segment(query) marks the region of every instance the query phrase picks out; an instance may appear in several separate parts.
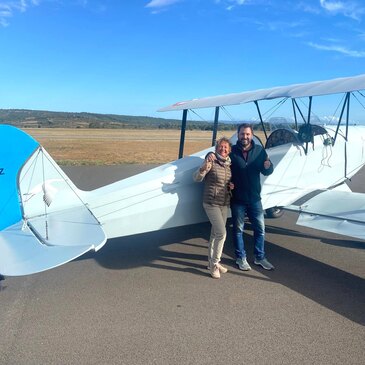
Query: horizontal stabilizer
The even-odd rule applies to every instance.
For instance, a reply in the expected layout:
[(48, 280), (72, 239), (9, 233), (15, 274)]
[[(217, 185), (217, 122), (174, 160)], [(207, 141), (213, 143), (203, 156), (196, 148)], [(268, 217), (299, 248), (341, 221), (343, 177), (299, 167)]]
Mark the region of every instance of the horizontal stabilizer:
[(26, 275), (36, 273), (59, 266), (72, 260), (93, 249), (93, 245), (73, 246), (48, 246), (41, 243), (27, 225), (23, 226), (23, 222), (20, 222), (0, 232), (0, 269), (2, 274), (6, 276), (15, 276)]
[(96, 251), (104, 245), (106, 241), (106, 236), (101, 226), (94, 216), (84, 206), (80, 206), (49, 213), (48, 212), (47, 218), (40, 216), (32, 218), (29, 218), (27, 222), (32, 230), (43, 243), (49, 246), (82, 246), (89, 245)]
[(91, 213), (84, 206), (80, 206), (60, 211), (49, 213), (46, 221), (43, 216), (31, 218), (25, 223), (21, 221), (1, 231), (0, 232), (0, 271), (3, 275), (10, 276), (16, 276), (32, 274), (56, 267), (72, 260), (91, 250), (96, 251), (100, 249), (105, 243), (107, 239), (103, 229), (99, 223)]
[(317, 229), (339, 234), (357, 238), (365, 240), (365, 194), (334, 190), (330, 190), (322, 193), (309, 200), (303, 205), (299, 207), (300, 215), (298, 219), (297, 224), (311, 228)]

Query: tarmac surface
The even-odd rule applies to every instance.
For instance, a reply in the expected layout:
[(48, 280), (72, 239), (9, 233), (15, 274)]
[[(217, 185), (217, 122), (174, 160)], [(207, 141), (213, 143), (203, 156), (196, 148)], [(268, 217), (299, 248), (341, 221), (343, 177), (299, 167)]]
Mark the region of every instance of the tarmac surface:
[[(234, 266), (232, 240), (229, 227), (223, 262), (230, 271), (219, 280), (212, 279), (206, 269), (207, 259), (207, 241), (210, 229), (209, 224), (200, 224), (110, 240), (98, 253), (91, 253), (61, 267), (38, 274), (20, 277), (9, 277), (0, 282), (0, 364), (28, 364), (306, 364), (365, 364), (365, 242), (329, 233), (309, 229), (295, 225), (297, 213), (286, 212), (280, 219), (267, 219), (266, 251), (269, 259), (277, 268), (273, 271), (266, 271), (253, 265), (253, 271), (243, 273)], [(65, 168), (66, 172), (80, 188), (87, 190), (124, 178), (151, 166), (124, 165), (111, 167), (89, 167)], [(352, 179), (350, 185), (354, 191), (365, 192), (365, 168)], [(252, 262), (252, 233), (248, 224), (247, 235), (249, 262)]]

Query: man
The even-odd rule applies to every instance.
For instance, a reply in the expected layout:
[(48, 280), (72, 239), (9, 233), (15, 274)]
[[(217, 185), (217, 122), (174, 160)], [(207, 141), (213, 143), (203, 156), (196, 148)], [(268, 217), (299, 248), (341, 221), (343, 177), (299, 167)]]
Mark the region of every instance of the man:
[(251, 223), (254, 235), (254, 264), (262, 266), (265, 270), (273, 270), (274, 266), (266, 259), (264, 249), (265, 233), (264, 212), (261, 201), (261, 191), (260, 174), (267, 176), (273, 172), (273, 166), (266, 152), (262, 146), (254, 142), (253, 137), (253, 130), (251, 125), (245, 123), (238, 126), (237, 132), (238, 138), (236, 145), (233, 146), (230, 156), (232, 163), (231, 167), (232, 173), (232, 181), (235, 187), (232, 193), (231, 207), (233, 226), (233, 236), (235, 247), (236, 263), (240, 269), (245, 271), (252, 270), (247, 261), (243, 237), (245, 216), (247, 215)]

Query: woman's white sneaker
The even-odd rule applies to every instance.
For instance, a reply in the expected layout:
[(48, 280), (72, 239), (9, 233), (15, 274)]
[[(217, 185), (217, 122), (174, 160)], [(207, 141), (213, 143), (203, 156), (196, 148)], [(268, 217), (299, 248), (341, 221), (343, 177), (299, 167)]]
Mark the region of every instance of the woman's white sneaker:
[(213, 265), (210, 269), (210, 273), (213, 278), (218, 279), (220, 278), (220, 272), (217, 264)]

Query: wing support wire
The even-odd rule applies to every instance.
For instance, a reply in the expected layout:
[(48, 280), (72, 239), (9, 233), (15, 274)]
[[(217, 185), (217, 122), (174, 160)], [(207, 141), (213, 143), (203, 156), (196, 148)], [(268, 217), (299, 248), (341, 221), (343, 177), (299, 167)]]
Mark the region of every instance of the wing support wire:
[(333, 145), (335, 144), (339, 130), (342, 120), (345, 109), (346, 107), (346, 129), (344, 138), (346, 142), (345, 144), (344, 153), (344, 176), (347, 177), (347, 164), (348, 166), (347, 159), (347, 151), (348, 131), (349, 122), (350, 108), (350, 99), (351, 93), (347, 92), (345, 97), (340, 115), (335, 134), (333, 140)]
[(266, 131), (266, 128), (265, 128), (261, 113), (258, 102), (256, 99), (254, 102), (256, 106), (257, 110), (259, 116), (263, 131), (264, 131), (266, 142), (268, 138)]
[[(183, 109), (180, 138), (179, 153), (178, 157), (180, 160), (183, 156), (185, 139), (187, 120), (187, 114), (188, 110), (189, 110), (196, 114), (196, 112), (192, 109)], [(219, 122), (219, 112), (221, 107), (228, 115), (227, 110), (222, 106), (215, 106), (215, 112), (213, 128), (212, 137), (212, 146), (215, 146), (217, 134)], [(254, 102), (256, 106), (261, 125), (265, 136), (266, 141), (268, 137), (265, 125), (261, 111), (257, 99)], [(288, 98), (286, 97), (279, 101), (272, 109), (276, 108), (277, 109), (283, 104), (285, 103)], [(269, 112), (268, 110), (265, 114)]]
[[(83, 246), (88, 244), (87, 231), (94, 232), (95, 238), (89, 238), (89, 242), (94, 242), (93, 246), (98, 247), (100, 242), (105, 243), (106, 237), (102, 230), (100, 222), (94, 215), (78, 193), (77, 189), (72, 185), (67, 177), (61, 174), (58, 168), (54, 167), (54, 161), (51, 159), (43, 148), (39, 146), (37, 153), (22, 177), (22, 181), (26, 179), (29, 173), (28, 189), (24, 196), (30, 196), (27, 200), (23, 201), (22, 209), (24, 222), (23, 229), (27, 226), (42, 244), (49, 246), (68, 245), (79, 245), (80, 241)], [(50, 190), (52, 187), (49, 181), (59, 181), (67, 186), (70, 193), (65, 196), (66, 200), (70, 200), (69, 207), (63, 201), (61, 206), (50, 207), (54, 199)], [(28, 193), (31, 189), (34, 180), (38, 161), (41, 161), (41, 171), (42, 179), (41, 183), (32, 188), (33, 194)], [(46, 159), (51, 166), (53, 166), (53, 176), (59, 177), (59, 179), (46, 180), (46, 168), (45, 163)], [(39, 193), (43, 193), (42, 199), (38, 199), (38, 205), (31, 207), (27, 215), (27, 207), (31, 198)], [(42, 221), (45, 232), (43, 236), (41, 232)], [(43, 214), (40, 209), (40, 205), (43, 205)], [(83, 238), (81, 232), (85, 232), (85, 239)], [(73, 232), (76, 238), (73, 238), (71, 232)], [(52, 228), (52, 234), (49, 233)]]
[(348, 92), (346, 95), (342, 108), (336, 130), (333, 141), (333, 145), (335, 144), (339, 130), (342, 120), (345, 108), (346, 108), (347, 105), (346, 116), (346, 131), (345, 138), (346, 142), (348, 138), (348, 133), (349, 115), (350, 95), (352, 93)]
[[(180, 139), (179, 152), (178, 159), (180, 159), (183, 157), (185, 140), (186, 129), (187, 121), (187, 115), (188, 109), (184, 109), (183, 112), (181, 127)], [(213, 127), (212, 138), (212, 144), (210, 145), (214, 146), (216, 142), (217, 133), (218, 129), (219, 115), (219, 111), (220, 107), (218, 105), (215, 109), (215, 114)], [(194, 112), (196, 114), (193, 109), (190, 111)]]
[[(48, 226), (47, 207), (47, 203), (46, 194), (47, 194), (45, 190), (45, 178), (44, 159), (44, 153), (41, 153), (42, 159), (42, 167), (43, 183), (42, 188), (43, 186), (43, 197), (44, 205), (45, 223), (45, 228), (46, 240), (47, 242), (49, 238), (48, 231)], [(40, 146), (40, 151), (43, 152), (42, 146), (41, 148)]]
[[(298, 130), (298, 137), (300, 141), (300, 142), (304, 144), (304, 151), (306, 155), (308, 152), (308, 148), (309, 142), (313, 142), (313, 134), (311, 124), (312, 105), (312, 101), (313, 97), (309, 95), (309, 101), (307, 118), (306, 119), (304, 115), (298, 104), (296, 99), (292, 97), (292, 104), (293, 112), (295, 123), (295, 129)], [(298, 126), (297, 115), (296, 113), (297, 109), (302, 119), (304, 124), (298, 129)]]

